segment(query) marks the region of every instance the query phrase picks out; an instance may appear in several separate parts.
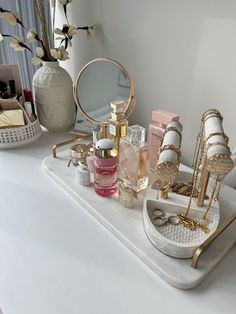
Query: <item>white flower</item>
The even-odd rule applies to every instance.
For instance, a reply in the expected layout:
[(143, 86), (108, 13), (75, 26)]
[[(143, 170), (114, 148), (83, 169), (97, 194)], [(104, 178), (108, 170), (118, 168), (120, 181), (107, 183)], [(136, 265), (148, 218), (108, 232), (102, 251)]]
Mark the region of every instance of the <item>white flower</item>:
[(89, 27), (87, 31), (87, 37), (90, 38), (94, 36), (96, 28), (97, 28), (97, 24), (96, 24), (89, 26)]
[(50, 49), (51, 56), (55, 59), (57, 60), (58, 59), (61, 57), (61, 54), (59, 50), (57, 49), (59, 48), (52, 48), (54, 49)]
[(72, 0), (59, 0), (59, 1), (62, 5), (66, 5), (72, 2)]
[(54, 33), (60, 35), (64, 35), (64, 34), (61, 29), (57, 28), (55, 28), (54, 31)]
[(3, 12), (3, 14), (2, 12), (3, 16), (9, 24), (14, 25), (18, 24), (17, 23), (17, 16), (11, 12)]
[(3, 41), (3, 37), (1, 33), (0, 36), (0, 41)]
[(36, 48), (36, 53), (39, 58), (42, 58), (44, 56), (44, 52), (43, 48), (39, 47)]
[(69, 25), (69, 29), (67, 34), (69, 35), (67, 36), (73, 36), (77, 33), (77, 29), (75, 25)]
[(60, 46), (62, 47), (50, 49), (51, 55), (54, 59), (64, 61), (68, 59), (69, 59), (69, 53), (66, 51), (64, 46)]
[(34, 56), (32, 59), (32, 63), (35, 65), (38, 65), (42, 63), (43, 62), (42, 57), (44, 56), (44, 52), (43, 48), (39, 47), (37, 47), (36, 50), (36, 55), (38, 56)]
[(42, 63), (42, 59), (39, 59), (41, 58), (34, 56), (36, 57), (33, 57), (31, 61), (32, 61), (32, 64), (37, 65), (41, 64)]
[(35, 40), (35, 36), (36, 38), (37, 33), (35, 28), (30, 28), (27, 34), (27, 38), (29, 42), (34, 42)]
[(59, 60), (64, 61), (68, 59), (69, 59), (69, 53), (66, 51), (64, 46), (60, 46), (62, 47), (59, 47), (59, 50), (61, 54), (61, 58), (60, 56)]
[(77, 29), (75, 25), (70, 25), (64, 24), (62, 29), (56, 28), (55, 30), (54, 28), (54, 33), (55, 33), (64, 37), (70, 37), (74, 36), (77, 32)]
[(56, 40), (61, 40), (66, 39), (71, 47), (72, 45), (72, 44), (71, 40), (73, 36), (77, 33), (77, 29), (75, 25), (70, 25), (64, 24), (62, 29), (56, 28), (55, 30), (54, 28), (54, 33), (58, 34), (59, 35), (63, 37), (57, 37)]
[(16, 51), (23, 51), (25, 50), (24, 39), (22, 36), (18, 36), (18, 37), (12, 39), (11, 43), (10, 44), (11, 47)]

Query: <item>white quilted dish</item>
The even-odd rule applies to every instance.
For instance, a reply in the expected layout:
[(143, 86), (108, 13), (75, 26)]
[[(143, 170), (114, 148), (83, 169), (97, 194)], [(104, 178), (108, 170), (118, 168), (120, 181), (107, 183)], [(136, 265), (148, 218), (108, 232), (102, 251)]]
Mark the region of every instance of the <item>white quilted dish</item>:
[[(189, 197), (170, 192), (168, 199), (157, 199), (158, 191), (154, 188), (150, 188), (144, 201), (143, 206), (143, 217), (145, 230), (150, 241), (162, 252), (170, 256), (180, 258), (191, 258), (194, 254), (195, 250), (214, 232), (215, 232), (219, 224), (220, 214), (219, 206), (218, 202), (214, 202), (211, 207), (207, 216), (209, 222), (208, 227), (211, 231), (206, 234), (197, 227), (196, 230), (192, 231), (186, 228), (180, 224), (176, 225), (167, 224), (160, 227), (154, 225), (151, 218), (153, 210), (158, 208), (162, 210), (166, 217), (180, 213), (184, 213), (188, 205)], [(196, 206), (192, 201), (191, 210), (189, 213), (189, 217), (200, 221), (207, 207), (208, 201), (205, 201), (204, 207), (200, 208)], [(191, 181), (192, 172), (181, 171), (177, 181)], [(208, 194), (210, 194), (210, 189), (208, 189)]]

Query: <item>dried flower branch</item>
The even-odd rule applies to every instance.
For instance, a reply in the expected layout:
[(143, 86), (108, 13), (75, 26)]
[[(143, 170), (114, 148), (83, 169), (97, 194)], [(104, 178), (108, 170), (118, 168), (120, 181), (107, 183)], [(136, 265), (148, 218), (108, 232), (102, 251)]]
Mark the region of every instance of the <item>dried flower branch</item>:
[(53, 61), (53, 59), (50, 54), (49, 40), (48, 37), (48, 30), (45, 16), (44, 5), (43, 0), (35, 0), (35, 3), (38, 14), (40, 21), (42, 32), (42, 34), (43, 46), (46, 58), (49, 61)]
[(60, 40), (59, 47), (55, 48), (50, 48), (49, 41), (47, 24), (45, 16), (45, 10), (43, 0), (35, 0), (35, 4), (42, 30), (42, 38), (39, 37), (35, 28), (33, 27), (27, 28), (23, 23), (17, 13), (3, 9), (4, 8), (0, 7), (0, 18), (4, 18), (9, 24), (14, 25), (18, 25), (22, 27), (27, 32), (26, 36), (29, 44), (37, 40), (41, 47), (37, 47), (35, 52), (29, 47), (24, 43), (24, 38), (21, 36), (14, 36), (6, 34), (0, 34), (0, 42), (6, 37), (13, 39), (9, 45), (16, 51), (21, 51), (28, 50), (33, 54), (32, 63), (36, 65), (40, 64), (44, 61), (48, 61), (65, 60), (69, 59), (69, 55), (66, 50), (68, 46), (72, 46), (72, 40), (73, 36), (77, 34), (78, 30), (84, 30), (89, 38), (93, 35), (96, 25), (87, 26), (81, 27), (76, 27), (75, 25), (71, 25), (68, 21), (67, 14), (67, 5), (73, 1), (71, 0), (58, 0), (63, 7), (67, 23), (63, 25), (62, 29), (58, 28), (54, 29), (55, 17), (55, 1), (57, 0), (52, 0), (53, 10), (53, 39), (55, 34), (59, 35), (55, 40)]
[(33, 54), (35, 55), (35, 54), (32, 50), (32, 49), (27, 46), (24, 42), (24, 38), (21, 36), (15, 36), (7, 34), (0, 34), (0, 41), (2, 41), (4, 37), (11, 38), (12, 40), (10, 44), (11, 47), (16, 51), (24, 51), (25, 49), (29, 51)]
[(69, 24), (68, 18), (67, 15), (67, 5), (73, 1), (71, 0), (59, 0), (59, 3), (63, 5), (63, 8), (66, 19), (68, 24)]
[(72, 46), (72, 41), (71, 41), (73, 36), (77, 33), (77, 29), (76, 26), (72, 25), (68, 25), (64, 24), (62, 29), (56, 28), (55, 30), (54, 28), (54, 33), (61, 36), (57, 37), (56, 36), (56, 40), (61, 40), (60, 45), (60, 47), (65, 40), (65, 48), (66, 50), (68, 46), (68, 42), (70, 47)]

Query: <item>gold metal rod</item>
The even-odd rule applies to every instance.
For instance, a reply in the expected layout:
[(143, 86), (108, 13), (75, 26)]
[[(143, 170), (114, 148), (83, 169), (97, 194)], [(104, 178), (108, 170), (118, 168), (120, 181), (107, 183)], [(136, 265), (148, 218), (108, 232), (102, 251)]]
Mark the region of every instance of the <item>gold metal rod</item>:
[(200, 191), (197, 200), (197, 206), (199, 207), (203, 207), (204, 202), (206, 194), (208, 184), (210, 175), (210, 173), (207, 168), (207, 162), (205, 162), (202, 172), (200, 182)]
[[(198, 145), (196, 157), (195, 162), (194, 169), (192, 177), (192, 187), (191, 194), (189, 200), (188, 206), (184, 215), (184, 217), (187, 217), (191, 207), (192, 201), (192, 200), (196, 186), (198, 175), (203, 153), (203, 149), (202, 145), (204, 144), (202, 137), (203, 131), (203, 123), (201, 123), (200, 132), (197, 139), (197, 145)], [(201, 150), (201, 155), (200, 153)], [(200, 158), (199, 156), (200, 154)]]
[(197, 137), (196, 145), (195, 147), (194, 154), (192, 162), (191, 167), (195, 167), (193, 166), (197, 163), (196, 162), (197, 157), (198, 149), (201, 139), (202, 135), (199, 133)]
[(74, 138), (70, 140), (65, 141), (54, 145), (52, 150), (53, 158), (57, 158), (56, 152), (57, 148), (73, 143), (77, 141), (81, 141), (80, 140), (88, 138), (90, 135), (91, 134), (88, 134), (84, 135), (78, 135)]
[(209, 210), (211, 207), (214, 197), (216, 189), (218, 182), (216, 179), (214, 187), (212, 191), (211, 196), (209, 200), (208, 206), (203, 216), (203, 220), (206, 220), (206, 217), (209, 211)]
[(214, 241), (220, 234), (224, 232), (230, 224), (236, 220), (236, 212), (229, 217), (225, 219), (225, 220), (211, 236), (203, 243), (197, 248), (194, 254), (192, 261), (192, 265), (190, 265), (194, 268), (196, 268), (198, 267), (198, 263), (200, 256)]

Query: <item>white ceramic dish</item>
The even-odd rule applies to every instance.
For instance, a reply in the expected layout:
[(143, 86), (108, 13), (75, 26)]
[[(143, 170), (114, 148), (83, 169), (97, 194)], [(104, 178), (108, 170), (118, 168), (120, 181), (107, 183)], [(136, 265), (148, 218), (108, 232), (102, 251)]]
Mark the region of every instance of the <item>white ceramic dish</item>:
[[(208, 233), (204, 233), (201, 229), (197, 228), (193, 231), (185, 227), (181, 224), (174, 225), (167, 223), (162, 226), (156, 226), (153, 222), (152, 218), (152, 214), (155, 209), (159, 209), (163, 211), (166, 217), (182, 213), (186, 210), (186, 206), (174, 204), (168, 204), (167, 202), (163, 202), (159, 200), (151, 199), (144, 199), (143, 212), (144, 226), (147, 234), (152, 243), (162, 252), (170, 256), (180, 258), (191, 258), (198, 246), (202, 244), (217, 228), (219, 223), (219, 206), (213, 208), (216, 210), (210, 212), (208, 216), (208, 220), (209, 222), (208, 227), (211, 231)], [(200, 221), (203, 213), (202, 210), (193, 210), (190, 217)]]
[[(176, 215), (180, 213), (185, 213), (190, 198), (170, 191), (167, 199), (158, 198), (158, 191), (154, 185), (147, 190), (147, 194), (143, 204), (143, 217), (145, 230), (150, 241), (162, 252), (170, 256), (180, 258), (191, 258), (194, 254), (195, 250), (216, 230), (219, 224), (220, 214), (218, 201), (213, 203), (210, 209), (207, 217), (209, 222), (208, 227), (211, 230), (206, 234), (197, 227), (196, 230), (192, 231), (180, 224), (176, 225), (167, 224), (161, 227), (154, 226), (152, 219), (152, 211), (157, 208), (162, 210), (166, 216)], [(207, 207), (208, 200), (206, 200), (203, 207), (197, 207), (193, 200), (191, 205), (191, 209), (188, 216), (199, 221), (200, 221)], [(192, 178), (192, 173), (190, 168), (189, 171), (181, 170), (179, 175), (176, 180), (178, 182), (191, 182)], [(210, 195), (211, 191), (212, 182), (209, 181), (209, 186), (207, 190), (207, 194)]]

